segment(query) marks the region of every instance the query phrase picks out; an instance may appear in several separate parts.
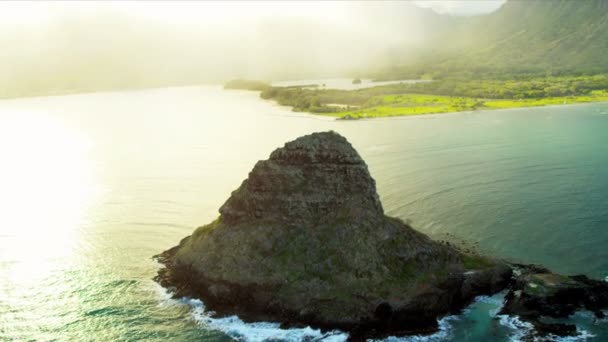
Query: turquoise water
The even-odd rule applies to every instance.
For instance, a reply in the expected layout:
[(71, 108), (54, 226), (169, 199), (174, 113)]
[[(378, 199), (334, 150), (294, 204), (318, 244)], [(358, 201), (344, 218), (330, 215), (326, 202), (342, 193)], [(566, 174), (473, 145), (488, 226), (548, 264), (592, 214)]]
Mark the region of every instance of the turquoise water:
[[(274, 148), (305, 133), (333, 129), (346, 136), (368, 163), (387, 213), (411, 220), (417, 229), (438, 237), (448, 233), (478, 244), (484, 252), (527, 262), (539, 262), (561, 273), (582, 273), (602, 278), (608, 275), (608, 127), (608, 104), (598, 104), (468, 113), (349, 122), (338, 122), (303, 114), (260, 100), (255, 92), (223, 91), (220, 87), (193, 87), (139, 91), (90, 94), (0, 101), (0, 283), (0, 340), (35, 340), (50, 341), (83, 340), (119, 341), (190, 340), (227, 341), (233, 338), (252, 341), (318, 339), (338, 342), (346, 337), (339, 332), (325, 334), (309, 329), (283, 331), (270, 323), (244, 324), (236, 318), (211, 319), (200, 301), (172, 299), (151, 280), (159, 267), (150, 257), (174, 245), (196, 227), (214, 219), (221, 204), (241, 182), (257, 160), (266, 158)], [(514, 340), (526, 327), (513, 318), (494, 316), (500, 305), (500, 296), (480, 299), (462, 315), (441, 320), (442, 331), (425, 340), (488, 341)], [(579, 313), (573, 319), (589, 340), (608, 340), (608, 322), (594, 322), (588, 313)]]

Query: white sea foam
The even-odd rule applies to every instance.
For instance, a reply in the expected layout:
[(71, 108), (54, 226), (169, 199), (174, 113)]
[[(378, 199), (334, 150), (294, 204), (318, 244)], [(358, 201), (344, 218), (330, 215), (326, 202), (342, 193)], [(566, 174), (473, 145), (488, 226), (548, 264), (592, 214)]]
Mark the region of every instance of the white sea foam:
[(497, 307), (489, 311), (489, 315), (492, 317), (496, 317), (498, 313), (502, 308), (504, 304), (504, 293), (500, 293), (500, 294), (492, 296), (480, 296), (476, 298), (476, 302), (480, 302), (490, 304), (495, 306)]
[(502, 315), (498, 315), (499, 321), (500, 324), (514, 331), (509, 337), (509, 340), (514, 342), (521, 341), (524, 337), (528, 335), (532, 332), (533, 328), (532, 324), (525, 322), (521, 320), (516, 316)]
[(301, 328), (281, 329), (279, 323), (264, 322), (246, 323), (236, 316), (232, 316), (219, 318), (212, 318), (213, 312), (207, 311), (202, 301), (197, 299), (185, 298), (177, 300), (172, 298), (171, 294), (163, 287), (155, 283), (154, 290), (158, 292), (161, 301), (160, 305), (165, 305), (169, 306), (178, 305), (189, 305), (192, 309), (192, 317), (197, 323), (210, 329), (220, 331), (238, 341), (258, 342), (265, 341), (304, 341), (342, 342), (347, 340), (349, 334), (338, 331), (323, 333), (319, 330), (313, 329), (309, 327)]
[(504, 297), (504, 293), (500, 293), (500, 294), (492, 296), (480, 296), (476, 297), (475, 302), (479, 302), (486, 303), (498, 306), (500, 310), (501, 307), (502, 309)]
[(577, 329), (578, 335), (575, 336), (559, 337), (551, 334), (545, 337), (540, 338), (538, 337), (533, 340), (536, 342), (573, 342), (588, 341), (596, 336), (587, 331), (581, 329)]
[[(218, 330), (237, 340), (242, 341), (260, 342), (265, 341), (312, 341), (335, 342), (347, 340), (348, 334), (344, 332), (334, 331), (327, 333), (323, 333), (319, 330), (313, 329), (309, 327), (301, 328), (281, 329), (279, 323), (264, 322), (248, 323), (244, 322), (236, 316), (220, 318), (212, 318), (213, 313), (206, 311), (203, 302), (197, 299), (182, 299), (181, 302), (190, 305), (193, 309), (193, 316), (196, 322), (211, 329)], [(448, 341), (453, 335), (453, 328), (451, 322), (458, 320), (470, 311), (470, 306), (460, 315), (452, 315), (444, 317), (438, 321), (438, 326), (439, 330), (435, 333), (430, 335), (418, 335), (399, 337), (392, 336), (382, 340), (385, 342), (431, 342)], [(483, 302), (498, 305), (497, 311), (501, 308), (503, 296), (498, 296), (481, 296), (476, 298), (474, 305), (478, 302)]]
[(180, 303), (172, 298), (172, 294), (165, 288), (161, 286), (161, 285), (154, 281), (149, 281), (150, 287), (150, 291), (156, 292), (160, 300), (158, 304), (158, 306), (162, 307), (163, 306), (167, 306), (180, 305)]
[[(341, 342), (348, 340), (348, 333), (337, 331), (333, 331), (325, 333), (310, 327), (285, 329), (280, 327), (280, 323), (264, 322), (246, 323), (236, 316), (217, 318), (212, 317), (214, 313), (206, 310), (203, 302), (197, 299), (185, 298), (178, 300), (172, 299), (170, 293), (164, 288), (157, 284), (156, 288), (161, 298), (162, 305), (189, 305), (192, 309), (192, 317), (199, 324), (210, 329), (220, 331), (238, 341), (256, 342), (279, 341), (291, 342), (308, 341)], [(480, 302), (495, 305), (495, 309), (489, 311), (490, 315), (499, 319), (500, 324), (512, 330), (509, 340), (515, 342), (520, 341), (534, 331), (532, 324), (522, 321), (517, 316), (497, 315), (502, 307), (504, 294), (492, 296), (480, 296), (475, 299), (474, 303), (465, 309), (461, 315), (451, 315), (438, 320), (438, 331), (430, 335), (418, 335), (398, 337), (392, 336), (381, 341), (386, 342), (432, 342), (449, 341), (453, 336), (453, 329), (452, 322), (459, 320), (470, 312), (472, 306)], [(556, 341), (561, 342), (572, 342), (585, 341), (595, 336), (586, 330), (578, 329), (578, 336), (566, 337), (547, 336), (543, 338), (535, 337), (534, 342)], [(373, 340), (369, 342), (378, 342), (381, 340)]]
[(217, 318), (210, 317), (214, 313), (206, 311), (203, 302), (197, 299), (182, 299), (183, 302), (193, 307), (193, 316), (196, 322), (211, 329), (221, 331), (227, 335), (239, 341), (257, 342), (268, 341), (310, 341), (341, 342), (347, 340), (348, 334), (343, 332), (335, 331), (324, 333), (317, 329), (313, 329), (309, 327), (303, 328), (299, 328), (281, 329), (279, 323), (264, 322), (246, 323), (236, 316)]
[(418, 335), (398, 337), (392, 336), (385, 339), (384, 342), (434, 342), (445, 341), (449, 340), (452, 336), (453, 328), (450, 322), (460, 319), (460, 316), (452, 315), (438, 320), (439, 331), (433, 334), (429, 335)]
[[(498, 315), (500, 324), (514, 331), (509, 337), (509, 341), (517, 342), (522, 341), (523, 338), (533, 333), (533, 325), (527, 322), (520, 320), (518, 316)], [(575, 336), (571, 336), (561, 337), (550, 334), (542, 337), (536, 336), (533, 339), (534, 342), (573, 342), (586, 341), (596, 336), (588, 331), (577, 327), (578, 334)]]

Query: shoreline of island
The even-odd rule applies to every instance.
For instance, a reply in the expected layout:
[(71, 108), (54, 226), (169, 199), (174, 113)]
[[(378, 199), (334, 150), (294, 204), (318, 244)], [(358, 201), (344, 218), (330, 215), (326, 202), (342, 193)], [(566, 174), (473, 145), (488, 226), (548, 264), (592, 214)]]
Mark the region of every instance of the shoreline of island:
[(542, 266), (518, 263), (479, 254), (469, 248), (460, 248), (451, 240), (435, 240), (415, 229), (406, 221), (385, 214), (372, 177), (365, 162), (346, 139), (333, 131), (302, 136), (273, 151), (268, 159), (257, 162), (246, 178), (219, 209), (220, 214), (216, 220), (197, 229), (174, 246), (154, 257), (162, 266), (154, 280), (177, 298), (189, 297), (203, 300), (206, 308), (221, 316), (237, 315), (246, 322), (277, 321), (286, 327), (307, 326), (328, 331), (337, 329), (349, 333), (351, 341), (435, 333), (438, 329), (438, 319), (460, 313), (479, 296), (490, 296), (505, 290), (504, 304), (498, 314), (518, 317), (532, 327), (528, 337), (577, 336), (577, 326), (568, 322), (551, 322), (544, 318), (566, 318), (580, 310), (589, 310), (598, 319), (605, 318), (608, 307), (608, 283), (582, 275), (559, 275)]
[(533, 108), (608, 102), (608, 74), (589, 77), (566, 77), (522, 80), (517, 82), (511, 81), (483, 80), (440, 80), (431, 82), (390, 84), (356, 89), (330, 89), (323, 87), (314, 87), (310, 85), (290, 86), (274, 86), (266, 82), (246, 80), (232, 80), (225, 84), (224, 89), (233, 89), (259, 91), (262, 99), (273, 101), (282, 106), (291, 107), (292, 111), (333, 118), (337, 120), (352, 120), (453, 113), (472, 112), (476, 111)]

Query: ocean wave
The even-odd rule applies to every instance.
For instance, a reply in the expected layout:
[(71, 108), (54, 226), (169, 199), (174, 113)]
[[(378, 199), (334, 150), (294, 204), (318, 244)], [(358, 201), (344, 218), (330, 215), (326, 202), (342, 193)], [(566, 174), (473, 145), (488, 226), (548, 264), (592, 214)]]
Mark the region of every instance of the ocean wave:
[(551, 334), (545, 337), (539, 338), (535, 338), (533, 342), (573, 342), (586, 341), (595, 337), (595, 335), (585, 330), (579, 329), (577, 328), (578, 335), (574, 336), (559, 337)]
[[(509, 337), (509, 340), (513, 342), (519, 342), (533, 334), (534, 328), (532, 324), (519, 319), (519, 317), (506, 315), (498, 315), (500, 324), (514, 331)], [(577, 336), (566, 336), (562, 337), (550, 334), (546, 336), (533, 336), (533, 342), (573, 342), (586, 341), (595, 337), (595, 335), (586, 330), (577, 327)]]
[[(192, 317), (197, 324), (209, 329), (219, 331), (238, 341), (256, 342), (279, 341), (291, 342), (306, 341), (341, 342), (345, 341), (350, 337), (348, 333), (336, 330), (324, 333), (320, 330), (309, 327), (301, 328), (281, 328), (280, 323), (272, 322), (259, 322), (249, 323), (245, 322), (235, 315), (226, 317), (217, 318), (213, 317), (214, 312), (206, 310), (204, 303), (198, 299), (189, 298), (173, 299), (168, 291), (158, 284), (156, 288), (164, 305), (186, 305), (192, 308)], [(513, 331), (508, 337), (510, 341), (517, 342), (534, 334), (533, 324), (520, 320), (518, 316), (501, 315), (497, 314), (503, 306), (504, 292), (493, 296), (478, 296), (473, 303), (463, 310), (461, 314), (447, 316), (438, 320), (438, 331), (432, 335), (391, 336), (381, 340), (369, 340), (369, 342), (433, 342), (448, 341), (453, 337), (454, 329), (453, 322), (461, 319), (471, 312), (471, 308), (478, 303), (490, 304), (495, 307), (487, 313), (491, 316), (496, 317), (501, 325)], [(585, 330), (578, 328), (578, 335), (570, 337), (559, 337), (551, 335), (544, 337), (534, 337), (534, 342), (546, 342), (550, 341), (567, 342), (585, 341), (596, 336)]]
[(498, 294), (493, 296), (478, 296), (475, 301), (479, 303), (479, 302), (489, 304), (495, 306), (495, 308), (489, 311), (489, 315), (492, 317), (497, 317), (498, 314), (504, 305), (504, 300), (505, 292), (502, 292)]
[[(203, 302), (199, 299), (185, 298), (177, 300), (172, 298), (171, 294), (164, 288), (156, 284), (156, 289), (162, 301), (161, 305), (189, 305), (192, 309), (192, 318), (199, 324), (210, 329), (220, 331), (238, 341), (258, 342), (269, 341), (283, 341), (287, 342), (306, 341), (341, 342), (348, 340), (349, 334), (338, 330), (324, 333), (311, 327), (282, 329), (279, 323), (267, 322), (246, 323), (236, 316), (217, 318), (212, 317), (214, 313), (206, 310)], [(497, 305), (497, 309), (490, 312), (492, 316), (501, 309), (504, 294), (492, 296), (478, 296), (471, 305), (463, 310), (460, 315), (452, 315), (444, 317), (438, 320), (438, 331), (430, 335), (416, 335), (399, 337), (391, 336), (382, 340), (370, 340), (370, 342), (433, 342), (448, 341), (453, 335), (453, 327), (452, 322), (459, 320), (470, 312), (472, 306), (480, 302)]]
[(533, 331), (533, 327), (530, 323), (522, 321), (518, 317), (514, 316), (504, 315), (498, 315), (499, 321), (500, 324), (514, 331), (509, 337), (509, 340), (515, 342), (520, 341), (527, 336)]
[(181, 301), (193, 307), (193, 315), (196, 322), (211, 329), (221, 331), (232, 338), (238, 341), (249, 341), (253, 342), (272, 341), (309, 341), (340, 342), (348, 340), (348, 334), (340, 331), (333, 331), (324, 333), (319, 330), (308, 327), (304, 328), (293, 328), (285, 329), (281, 328), (279, 323), (264, 322), (246, 323), (236, 316), (232, 316), (220, 318), (214, 318), (210, 316), (214, 313), (206, 311), (203, 302), (197, 299), (185, 298)]
[[(220, 331), (238, 341), (258, 342), (269, 341), (284, 341), (288, 342), (305, 341), (342, 342), (348, 340), (349, 334), (338, 330), (325, 333), (310, 327), (285, 329), (280, 327), (280, 323), (264, 322), (246, 323), (236, 316), (217, 318), (212, 317), (214, 313), (206, 310), (204, 304), (201, 300), (189, 298), (174, 299), (171, 294), (166, 288), (154, 283), (154, 288), (161, 300), (160, 305), (189, 305), (192, 309), (192, 318), (199, 324), (210, 329)], [(389, 342), (428, 342), (445, 341), (450, 337), (452, 328), (450, 321), (457, 320), (459, 316), (447, 316), (438, 321), (439, 331), (434, 334), (426, 336), (419, 335), (403, 337), (389, 337), (383, 341)]]
[(189, 298), (174, 299), (169, 291), (155, 282), (154, 289), (158, 294), (161, 299), (160, 306), (166, 305), (170, 306), (177, 305), (186, 305), (192, 308), (192, 316), (195, 322), (212, 330), (220, 331), (232, 338), (238, 341), (256, 342), (269, 341), (284, 341), (289, 342), (294, 341), (307, 341), (342, 342), (347, 340), (349, 335), (340, 331), (333, 331), (324, 333), (319, 330), (308, 327), (304, 328), (293, 328), (285, 329), (281, 328), (279, 323), (265, 322), (246, 323), (236, 316), (217, 318), (212, 317), (214, 313), (206, 310), (204, 304), (201, 300)]
[(498, 294), (491, 296), (480, 296), (476, 297), (475, 302), (478, 303), (485, 303), (495, 305), (499, 307), (498, 309), (501, 309), (504, 304), (504, 298), (505, 294), (506, 293), (502, 292)]
[[(301, 328), (291, 328), (287, 329), (281, 328), (279, 323), (265, 322), (246, 323), (236, 316), (213, 318), (213, 312), (206, 311), (204, 304), (200, 299), (183, 298), (178, 301), (193, 308), (192, 314), (196, 322), (210, 329), (218, 330), (239, 341), (261, 342), (266, 341), (313, 341), (334, 342), (345, 341), (350, 337), (348, 333), (337, 330), (325, 333), (311, 327)], [(503, 293), (496, 296), (480, 296), (459, 315), (452, 315), (444, 317), (438, 320), (438, 332), (429, 335), (391, 336), (381, 340), (370, 340), (370, 342), (431, 342), (448, 341), (453, 335), (453, 329), (452, 322), (459, 320), (470, 312), (470, 307), (480, 302), (497, 305), (496, 313), (502, 306)], [(168, 295), (163, 294), (164, 299)]]
[[(179, 303), (177, 301), (173, 299), (172, 294), (165, 288), (156, 282), (151, 282), (152, 291), (156, 292), (160, 300), (158, 305), (160, 306), (171, 305), (175, 305)], [(162, 264), (158, 263), (159, 266), (165, 266)]]

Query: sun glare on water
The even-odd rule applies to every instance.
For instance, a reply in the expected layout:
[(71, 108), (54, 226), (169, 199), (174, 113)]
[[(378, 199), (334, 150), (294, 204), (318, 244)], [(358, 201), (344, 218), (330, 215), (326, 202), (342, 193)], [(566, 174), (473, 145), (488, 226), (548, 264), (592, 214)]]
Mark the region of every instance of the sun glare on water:
[(0, 227), (0, 260), (10, 263), (8, 278), (18, 283), (36, 280), (47, 275), (51, 264), (57, 259), (71, 255), (73, 251), (82, 220), (97, 191), (94, 179), (94, 165), (87, 157), (88, 144), (86, 139), (75, 130), (64, 125), (59, 121), (43, 113), (36, 113), (0, 109), (0, 157), (2, 161), (0, 171), (0, 206), (2, 223)]

